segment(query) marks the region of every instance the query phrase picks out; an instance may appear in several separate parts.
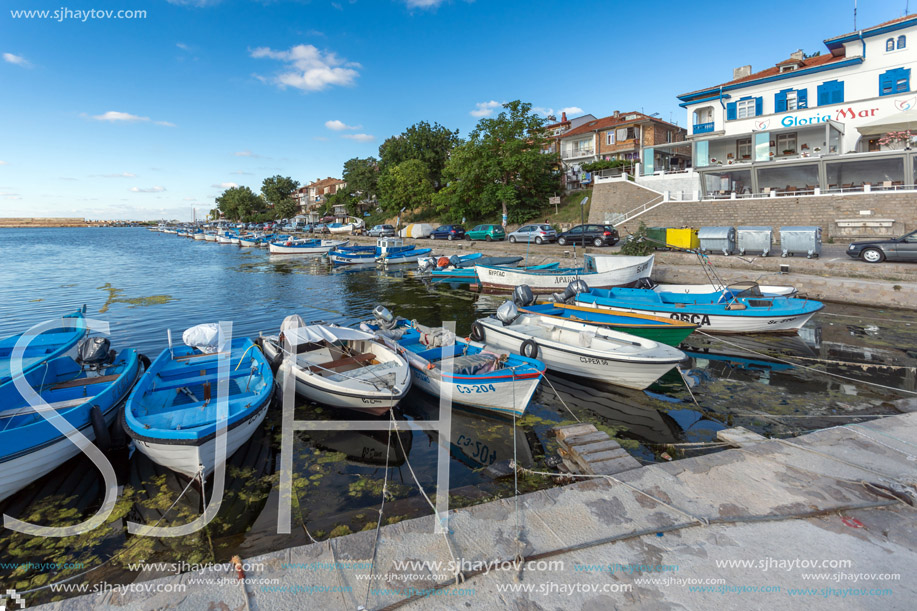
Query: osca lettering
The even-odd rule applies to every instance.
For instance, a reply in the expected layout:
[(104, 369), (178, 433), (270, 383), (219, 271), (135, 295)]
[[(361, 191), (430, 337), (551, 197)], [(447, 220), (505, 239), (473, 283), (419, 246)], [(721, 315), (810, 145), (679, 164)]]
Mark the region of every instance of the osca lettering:
[(670, 314), (671, 319), (683, 321), (702, 326), (711, 326), (709, 315), (703, 314), (675, 313)]

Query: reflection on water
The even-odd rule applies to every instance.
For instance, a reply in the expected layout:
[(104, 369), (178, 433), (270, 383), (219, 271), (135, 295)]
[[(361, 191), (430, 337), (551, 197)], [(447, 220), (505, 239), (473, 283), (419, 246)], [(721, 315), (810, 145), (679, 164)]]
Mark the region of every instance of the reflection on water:
[[(512, 487), (488, 469), (511, 459), (542, 470), (557, 446), (550, 430), (559, 423), (590, 422), (613, 435), (638, 458), (652, 463), (664, 452), (677, 457), (707, 450), (702, 446), (675, 445), (715, 441), (718, 429), (740, 425), (765, 434), (782, 435), (847, 422), (837, 416), (882, 414), (895, 392), (857, 383), (861, 379), (896, 388), (915, 389), (917, 314), (830, 305), (796, 336), (712, 338), (694, 334), (682, 347), (690, 358), (643, 393), (552, 373), (539, 388), (525, 415), (515, 422), (468, 410), (454, 410), (448, 443), (452, 504), (512, 494)], [(187, 326), (218, 320), (231, 320), (235, 336), (274, 332), (286, 315), (350, 324), (370, 317), (373, 306), (381, 303), (396, 314), (431, 325), (454, 320), (459, 334), (466, 334), (475, 318), (493, 313), (506, 297), (474, 293), (459, 283), (434, 283), (415, 276), (411, 265), (379, 269), (372, 265), (334, 268), (321, 256), (270, 255), (263, 249), (244, 249), (133, 229), (0, 230), (4, 265), (0, 267), (0, 338), (87, 303), (89, 316), (111, 322), (114, 349), (132, 346), (152, 357), (164, 348), (167, 328), (177, 337)], [(400, 427), (389, 443), (388, 432), (299, 432), (295, 433), (293, 534), (277, 536), (277, 463), (281, 436), (279, 410), (274, 406), (259, 433), (231, 459), (223, 508), (206, 533), (174, 540), (140, 541), (123, 533), (123, 519), (172, 525), (189, 521), (200, 512), (201, 490), (193, 489), (166, 515), (187, 482), (147, 460), (139, 453), (114, 459), (125, 487), (116, 517), (96, 534), (62, 549), (55, 540), (36, 541), (8, 531), (0, 532), (0, 554), (31, 561), (82, 561), (91, 566), (119, 551), (120, 559), (225, 561), (236, 552), (246, 556), (374, 526), (388, 466), (386, 521), (392, 522), (430, 512), (415, 483), (410, 469), (431, 498), (436, 491), (437, 433)], [(74, 523), (93, 512), (101, 502), (100, 477), (79, 457), (5, 502), (4, 512), (40, 523)], [(394, 414), (400, 420), (435, 420), (439, 416), (439, 400), (414, 389)], [(41, 584), (48, 574), (16, 570), (0, 573), (1, 585), (21, 590)], [(116, 561), (91, 577), (116, 583), (134, 580), (135, 576)], [(319, 405), (304, 403), (297, 408), (296, 419), (328, 419), (342, 416)], [(547, 479), (525, 478), (523, 490), (552, 484)], [(824, 370), (850, 379), (825, 376)]]

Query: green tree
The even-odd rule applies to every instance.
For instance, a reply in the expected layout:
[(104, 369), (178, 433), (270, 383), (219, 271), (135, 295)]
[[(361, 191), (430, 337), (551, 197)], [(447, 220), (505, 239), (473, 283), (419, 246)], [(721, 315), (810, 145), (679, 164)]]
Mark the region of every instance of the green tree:
[(342, 177), (346, 184), (346, 191), (362, 200), (374, 199), (378, 194), (379, 161), (371, 156), (366, 158), (352, 158), (344, 163)]
[(386, 213), (394, 214), (405, 208), (412, 210), (429, 204), (434, 192), (434, 188), (429, 176), (429, 170), (422, 161), (415, 159), (410, 159), (391, 168), (380, 176), (379, 185), (381, 206)]
[(426, 168), (432, 185), (437, 189), (443, 185), (443, 171), (452, 151), (461, 141), (458, 135), (458, 130), (452, 131), (436, 123), (432, 125), (423, 121), (409, 127), (398, 136), (393, 136), (384, 141), (379, 149), (379, 167), (383, 175), (407, 160), (418, 160), (423, 162)]
[(434, 196), (434, 205), (439, 213), (454, 221), (462, 217), (479, 218), (499, 212), (508, 216), (509, 222), (521, 222), (536, 214), (547, 205), (547, 198), (561, 189), (561, 177), (554, 158), (541, 152), (543, 145), (548, 141), (542, 130), (546, 120), (531, 112), (532, 105), (516, 100), (503, 105), (504, 110), (496, 117), (481, 119), (465, 143), (454, 150), (445, 168), (443, 175), (448, 184)]
[(295, 216), (298, 212), (298, 203), (293, 197), (293, 193), (299, 188), (300, 183), (290, 177), (284, 177), (280, 175), (276, 175), (272, 177), (265, 178), (262, 184), (261, 192), (263, 199), (269, 203), (273, 208), (276, 216), (280, 218), (289, 218)]
[(235, 221), (247, 221), (252, 220), (259, 214), (266, 210), (266, 205), (264, 200), (247, 186), (228, 188), (215, 199), (218, 209), (224, 218)]

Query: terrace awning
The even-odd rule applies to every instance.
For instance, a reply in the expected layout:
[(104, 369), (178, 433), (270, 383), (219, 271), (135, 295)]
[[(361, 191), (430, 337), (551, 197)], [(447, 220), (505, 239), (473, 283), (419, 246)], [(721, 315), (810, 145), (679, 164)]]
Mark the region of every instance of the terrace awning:
[(917, 131), (917, 108), (895, 113), (857, 127), (857, 129), (861, 135), (866, 136), (885, 134), (889, 132), (910, 130)]

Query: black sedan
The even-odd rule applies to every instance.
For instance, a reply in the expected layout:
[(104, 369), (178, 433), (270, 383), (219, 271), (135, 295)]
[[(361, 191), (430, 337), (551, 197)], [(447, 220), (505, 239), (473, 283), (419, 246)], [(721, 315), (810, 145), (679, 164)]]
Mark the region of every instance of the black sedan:
[(576, 245), (613, 246), (619, 242), (619, 235), (616, 229), (612, 226), (608, 225), (587, 224), (576, 226), (567, 231), (562, 233), (557, 236), (557, 243), (562, 246), (567, 244)]
[(435, 239), (461, 240), (465, 238), (465, 228), (461, 225), (442, 225), (430, 233), (429, 239)]
[(849, 257), (861, 259), (870, 263), (879, 263), (886, 260), (893, 261), (917, 261), (917, 231), (913, 231), (901, 237), (895, 238), (855, 242), (850, 244), (846, 252)]

